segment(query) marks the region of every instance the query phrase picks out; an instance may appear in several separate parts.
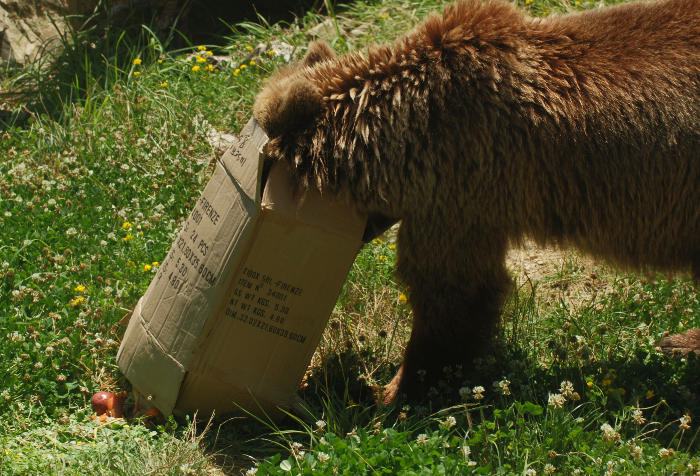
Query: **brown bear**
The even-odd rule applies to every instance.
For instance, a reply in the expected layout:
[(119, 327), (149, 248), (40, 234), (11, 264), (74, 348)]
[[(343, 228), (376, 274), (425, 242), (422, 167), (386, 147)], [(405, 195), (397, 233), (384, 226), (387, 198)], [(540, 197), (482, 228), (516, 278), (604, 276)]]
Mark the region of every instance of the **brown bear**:
[(419, 370), (425, 370), (427, 379), (436, 378), (446, 364), (466, 363), (488, 351), (511, 279), (503, 263), (507, 248), (529, 236), (542, 245), (571, 245), (625, 267), (700, 272), (700, 0), (668, 0), (634, 3), (536, 19), (501, 1), (465, 0), (448, 6), (393, 44), (337, 57), (323, 44), (313, 43), (305, 60), (273, 77), (255, 100), (254, 115), (271, 137), (265, 152), (274, 160), (289, 161), (301, 185), (344, 197), (362, 211), (385, 220), (399, 220), (397, 275), (408, 287), (415, 320), (402, 365), (383, 395), (388, 403), (401, 391), (413, 396), (420, 391)]

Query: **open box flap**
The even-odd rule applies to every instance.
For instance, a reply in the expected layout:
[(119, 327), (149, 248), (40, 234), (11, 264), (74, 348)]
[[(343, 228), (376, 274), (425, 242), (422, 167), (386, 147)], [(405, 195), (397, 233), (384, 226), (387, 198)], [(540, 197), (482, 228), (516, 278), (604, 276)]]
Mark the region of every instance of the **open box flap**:
[(287, 164), (283, 162), (277, 162), (271, 169), (267, 178), (262, 198), (262, 208), (276, 211), (295, 218), (298, 222), (317, 227), (326, 231), (340, 234), (352, 239), (361, 240), (368, 217), (361, 214), (353, 207), (334, 197), (322, 196), (317, 190), (299, 190), (294, 184), (294, 180)]

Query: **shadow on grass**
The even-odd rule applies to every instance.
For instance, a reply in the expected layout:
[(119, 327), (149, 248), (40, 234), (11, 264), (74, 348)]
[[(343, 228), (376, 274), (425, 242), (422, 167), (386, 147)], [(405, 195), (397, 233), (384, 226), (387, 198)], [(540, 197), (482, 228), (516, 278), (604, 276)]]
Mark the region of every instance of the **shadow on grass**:
[[(307, 408), (303, 412), (274, 423), (257, 422), (250, 418), (234, 419), (221, 424), (215, 438), (210, 438), (211, 449), (219, 455), (222, 463), (240, 463), (251, 460), (246, 457), (263, 458), (279, 452), (286, 458), (291, 442), (298, 441), (306, 445), (313, 436), (315, 422), (322, 419), (327, 425), (326, 429), (343, 436), (357, 428), (369, 428), (379, 422), (390, 427), (402, 418), (401, 413), (408, 411), (417, 429), (421, 422), (442, 409), (462, 404), (459, 388), (480, 385), (485, 386), (485, 418), (491, 418), (494, 410), (504, 408), (515, 402), (533, 402), (546, 407), (549, 395), (557, 392), (563, 380), (571, 381), (582, 398), (581, 403), (588, 403), (611, 415), (621, 415), (627, 407), (656, 408), (646, 417), (649, 422), (655, 422), (653, 436), (661, 445), (669, 447), (677, 443), (678, 419), (685, 414), (700, 415), (700, 383), (697, 377), (700, 373), (700, 359), (693, 355), (682, 359), (641, 350), (627, 358), (618, 358), (582, 364), (565, 360), (557, 361), (546, 369), (531, 359), (523, 347), (503, 347), (491, 357), (476, 363), (470, 372), (453, 369), (441, 379), (436, 387), (427, 389), (425, 398), (417, 401), (401, 400), (390, 406), (376, 406), (372, 389), (362, 378), (364, 356), (350, 349), (326, 358), (307, 380), (300, 394)], [(504, 380), (509, 379), (511, 395), (504, 396), (490, 383)], [(687, 450), (692, 452), (700, 449), (700, 442), (695, 439)], [(388, 380), (395, 369), (387, 368), (384, 382)]]

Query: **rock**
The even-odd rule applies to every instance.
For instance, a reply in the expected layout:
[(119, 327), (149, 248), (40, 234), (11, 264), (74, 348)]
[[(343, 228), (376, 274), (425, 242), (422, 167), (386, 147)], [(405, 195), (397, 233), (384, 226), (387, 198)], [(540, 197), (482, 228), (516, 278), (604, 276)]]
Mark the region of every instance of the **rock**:
[(0, 0), (0, 62), (10, 62), (24, 65), (33, 62), (45, 48), (50, 48), (51, 42), (56, 40), (59, 36), (59, 32), (64, 32), (70, 24), (65, 16), (77, 16), (69, 20), (77, 27), (81, 20), (78, 16), (90, 14), (97, 4), (98, 0), (45, 0), (40, 2), (23, 0)]

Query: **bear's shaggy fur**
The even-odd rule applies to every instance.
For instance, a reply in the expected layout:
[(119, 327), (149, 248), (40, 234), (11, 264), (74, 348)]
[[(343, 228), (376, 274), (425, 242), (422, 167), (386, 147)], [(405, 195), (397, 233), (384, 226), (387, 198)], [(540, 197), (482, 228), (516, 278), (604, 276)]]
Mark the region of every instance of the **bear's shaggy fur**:
[(465, 362), (489, 350), (490, 338), (496, 330), (499, 312), (512, 279), (503, 265), (506, 249), (528, 235), (541, 244), (571, 245), (625, 267), (700, 271), (700, 0), (668, 0), (634, 3), (541, 19), (531, 18), (507, 2), (466, 0), (447, 6), (442, 16), (433, 16), (394, 44), (336, 58), (326, 45), (313, 43), (305, 61), (274, 76), (256, 100), (253, 114), (271, 136), (266, 152), (274, 159), (290, 161), (301, 184), (345, 197), (365, 213), (402, 220), (398, 237), (398, 275), (408, 287), (415, 320), (401, 368), (384, 392), (387, 402), (399, 392), (417, 393), (419, 368), (436, 377), (445, 364)]

